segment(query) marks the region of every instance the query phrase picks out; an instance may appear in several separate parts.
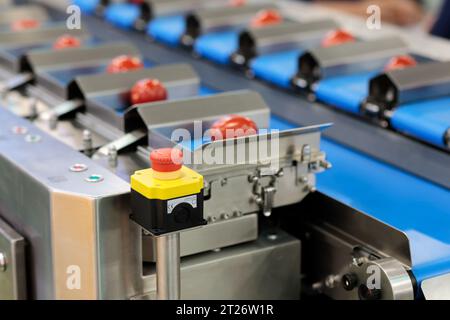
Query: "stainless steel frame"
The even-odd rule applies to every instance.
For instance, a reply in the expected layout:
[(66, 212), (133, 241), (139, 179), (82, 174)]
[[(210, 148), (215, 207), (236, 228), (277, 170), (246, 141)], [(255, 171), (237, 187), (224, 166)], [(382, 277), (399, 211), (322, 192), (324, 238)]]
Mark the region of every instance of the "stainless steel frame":
[(26, 278), (25, 268), (26, 264), (25, 255), (25, 239), (13, 229), (4, 221), (0, 218), (0, 300), (11, 299), (25, 299), (27, 295)]

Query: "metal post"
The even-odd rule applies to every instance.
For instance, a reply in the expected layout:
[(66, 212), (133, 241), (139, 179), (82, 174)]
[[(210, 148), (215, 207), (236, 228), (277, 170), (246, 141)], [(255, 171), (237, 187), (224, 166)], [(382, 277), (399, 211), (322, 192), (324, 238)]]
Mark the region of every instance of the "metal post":
[(157, 292), (157, 300), (180, 300), (180, 236), (179, 232), (174, 233), (162, 236), (156, 237), (156, 270)]

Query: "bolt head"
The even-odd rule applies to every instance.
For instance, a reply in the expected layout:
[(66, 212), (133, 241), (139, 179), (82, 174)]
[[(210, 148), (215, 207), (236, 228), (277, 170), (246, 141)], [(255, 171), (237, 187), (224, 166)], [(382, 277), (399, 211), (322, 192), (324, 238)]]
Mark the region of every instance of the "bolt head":
[(15, 126), (12, 128), (12, 132), (15, 134), (20, 135), (26, 134), (28, 131), (28, 129), (26, 127), (22, 126)]
[(341, 280), (343, 288), (347, 291), (351, 291), (352, 290), (356, 287), (358, 283), (358, 279), (355, 273), (348, 273), (344, 275), (343, 275)]
[(98, 183), (104, 180), (103, 176), (102, 176), (98, 174), (92, 174), (86, 178), (85, 179), (86, 182), (93, 183)]
[(83, 172), (87, 170), (88, 168), (88, 166), (84, 164), (80, 163), (75, 163), (77, 164), (74, 164), (68, 169), (72, 172)]
[(29, 134), (25, 136), (25, 141), (29, 143), (36, 143), (40, 142), (42, 138), (41, 137), (40, 135), (34, 134)]

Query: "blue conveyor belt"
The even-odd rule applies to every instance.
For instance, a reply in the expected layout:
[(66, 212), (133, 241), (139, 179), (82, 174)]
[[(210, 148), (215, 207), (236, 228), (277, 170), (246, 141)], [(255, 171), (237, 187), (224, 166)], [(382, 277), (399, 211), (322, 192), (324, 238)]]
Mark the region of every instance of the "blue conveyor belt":
[[(385, 164), (333, 142), (323, 138), (322, 146), (333, 165), (333, 169), (318, 175), (318, 190), (342, 202), (368, 214), (385, 223), (404, 232), (409, 237), (412, 259), (412, 270), (419, 283), (428, 278), (450, 272), (450, 190), (438, 186), (434, 184)], [(275, 127), (281, 130), (296, 127), (278, 118), (272, 118), (271, 127)], [(409, 155), (405, 155), (406, 162)]]
[[(354, 75), (336, 77), (322, 80), (319, 82), (315, 92), (318, 100), (343, 110), (354, 113), (358, 113), (360, 105), (363, 99), (367, 97), (369, 80), (378, 73), (374, 72), (364, 72)], [(271, 54), (267, 54), (256, 58), (251, 62), (250, 67), (256, 77), (264, 80), (284, 88), (291, 88), (291, 81), (298, 69), (298, 59), (301, 53), (299, 49)]]
[(72, 3), (80, 8), (81, 12), (88, 14), (93, 14), (100, 3), (100, 0), (73, 0)]
[(159, 17), (152, 20), (149, 24), (147, 28), (147, 34), (157, 41), (173, 46), (179, 45), (181, 36), (183, 35), (186, 29), (184, 15), (176, 15), (172, 16)]
[(238, 33), (235, 31), (227, 31), (225, 32), (216, 32), (203, 35), (198, 38), (195, 43), (194, 47), (194, 51), (199, 55), (205, 58), (221, 64), (225, 64), (225, 65), (230, 63), (230, 57), (238, 48)]
[(105, 19), (109, 22), (118, 27), (125, 29), (129, 29), (133, 28), (135, 22), (140, 16), (140, 9), (138, 5), (129, 3), (115, 3), (108, 6), (105, 11)]
[(290, 51), (286, 51), (262, 55), (252, 60), (250, 64), (250, 68), (256, 77), (264, 80), (284, 88), (290, 88), (292, 79), (296, 74), (298, 67), (298, 59), (301, 52), (300, 50), (294, 50)]
[(360, 108), (362, 101), (366, 98), (368, 94), (369, 80), (377, 74), (377, 72), (366, 72), (357, 74), (330, 78), (322, 80), (318, 83), (315, 93), (317, 100), (326, 104), (351, 113), (359, 113)]
[(409, 104), (398, 107), (394, 112), (391, 119), (391, 125), (397, 130), (403, 132), (420, 139), (439, 146), (445, 146), (444, 141), (445, 132), (450, 129), (450, 97), (446, 97), (437, 99)]

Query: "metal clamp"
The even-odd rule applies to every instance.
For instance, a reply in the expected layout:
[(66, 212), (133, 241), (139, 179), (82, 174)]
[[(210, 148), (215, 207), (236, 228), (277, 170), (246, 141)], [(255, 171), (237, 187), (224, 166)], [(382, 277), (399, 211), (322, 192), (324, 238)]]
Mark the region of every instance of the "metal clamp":
[[(274, 203), (274, 197), (277, 190), (275, 185), (278, 177), (282, 177), (284, 173), (282, 168), (276, 171), (266, 168), (262, 168), (266, 170), (258, 169), (256, 175), (249, 176), (249, 182), (254, 183), (253, 188), (254, 200), (259, 206), (264, 216), (269, 217), (271, 214)], [(270, 179), (269, 183), (265, 186), (261, 186), (261, 178), (265, 177), (269, 177)]]
[(332, 165), (331, 163), (327, 161), (325, 157), (325, 153), (321, 152), (313, 152), (311, 147), (308, 143), (302, 146), (301, 162), (308, 165), (308, 170), (313, 173), (322, 172), (320, 171), (331, 169)]

